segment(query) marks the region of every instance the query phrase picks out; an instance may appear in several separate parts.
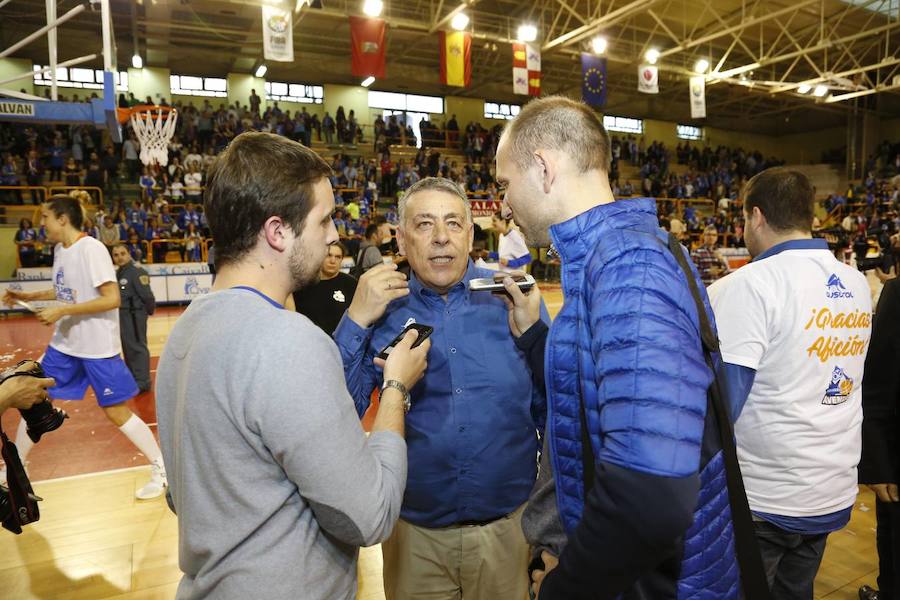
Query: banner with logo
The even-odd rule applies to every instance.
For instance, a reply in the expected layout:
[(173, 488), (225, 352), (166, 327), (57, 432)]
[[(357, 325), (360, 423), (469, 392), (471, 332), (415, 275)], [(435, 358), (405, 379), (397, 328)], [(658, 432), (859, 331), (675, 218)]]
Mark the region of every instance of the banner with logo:
[(640, 65), (638, 71), (638, 91), (643, 93), (654, 94), (658, 94), (658, 68), (654, 65)]
[(264, 52), (264, 57), (266, 61), (294, 62), (294, 54), (292, 34), (292, 12), (275, 6), (263, 5), (262, 10), (262, 21)]
[(607, 93), (607, 63), (606, 59), (589, 53), (581, 53), (582, 75), (582, 97), (584, 102), (590, 106), (601, 107), (605, 105)]
[(706, 118), (705, 95), (705, 76), (695, 76), (690, 78), (690, 88), (689, 86), (691, 114), (692, 119), (697, 119)]
[(441, 31), (439, 35), (440, 65), (440, 73), (441, 83), (452, 86), (465, 87), (469, 85), (471, 77), (471, 33), (461, 31), (447, 32)]
[(541, 57), (539, 48), (530, 44), (518, 43), (513, 43), (513, 73), (514, 93), (521, 95), (539, 96), (541, 91)]
[(349, 16), (350, 24), (352, 52), (352, 75), (359, 77), (373, 76), (378, 79), (383, 79), (385, 75), (385, 41), (386, 25), (384, 20), (354, 16)]
[(33, 103), (13, 102), (0, 102), (0, 115), (14, 115), (30, 117), (35, 117), (35, 107)]

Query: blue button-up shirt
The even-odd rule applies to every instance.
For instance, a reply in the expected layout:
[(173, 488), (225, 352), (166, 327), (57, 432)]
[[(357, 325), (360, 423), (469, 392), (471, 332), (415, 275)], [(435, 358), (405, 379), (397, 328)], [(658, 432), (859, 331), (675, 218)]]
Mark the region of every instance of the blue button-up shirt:
[[(546, 408), (543, 390), (534, 390), (526, 357), (515, 345), (508, 325), (508, 313), (503, 301), (486, 292), (469, 292), (469, 279), (494, 275), (492, 271), (477, 268), (470, 262), (463, 280), (449, 291), (446, 301), (411, 275), (408, 296), (391, 302), (384, 316), (371, 327), (363, 330), (345, 314), (334, 335), (344, 363), (346, 382), (360, 415), (367, 409), (373, 389), (382, 385), (383, 373), (373, 365), (373, 357), (412, 321), (433, 327), (427, 370), (422, 380), (410, 391), (413, 406), (406, 418), (406, 439), (408, 450), (408, 475), (401, 517), (423, 527), (440, 527), (463, 521), (483, 521), (510, 513), (526, 501), (536, 478), (537, 430), (542, 429)], [(546, 309), (542, 304), (542, 319), (549, 323)]]

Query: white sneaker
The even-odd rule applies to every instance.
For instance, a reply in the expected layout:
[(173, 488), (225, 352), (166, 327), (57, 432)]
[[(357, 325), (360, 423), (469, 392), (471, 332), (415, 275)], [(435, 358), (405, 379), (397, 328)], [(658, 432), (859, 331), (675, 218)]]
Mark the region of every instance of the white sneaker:
[(150, 481), (135, 493), (136, 498), (140, 500), (148, 500), (156, 498), (163, 494), (167, 485), (166, 475), (164, 466), (161, 460), (151, 463), (152, 472)]

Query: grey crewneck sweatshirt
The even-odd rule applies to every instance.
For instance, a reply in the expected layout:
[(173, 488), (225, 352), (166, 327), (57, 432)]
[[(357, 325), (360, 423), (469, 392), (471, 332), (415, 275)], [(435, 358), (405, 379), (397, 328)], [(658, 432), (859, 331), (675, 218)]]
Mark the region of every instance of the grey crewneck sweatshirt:
[(397, 433), (379, 431), (366, 438), (345, 385), (340, 356), (332, 340), (303, 315), (280, 309), (252, 291), (231, 288), (196, 299), (175, 324), (159, 362), (156, 393), (160, 441), (179, 524), (179, 566), (184, 573), (177, 598), (244, 599), (248, 598), (341, 600), (355, 597), (358, 547), (381, 542), (389, 536), (398, 517), (406, 478), (406, 443)]

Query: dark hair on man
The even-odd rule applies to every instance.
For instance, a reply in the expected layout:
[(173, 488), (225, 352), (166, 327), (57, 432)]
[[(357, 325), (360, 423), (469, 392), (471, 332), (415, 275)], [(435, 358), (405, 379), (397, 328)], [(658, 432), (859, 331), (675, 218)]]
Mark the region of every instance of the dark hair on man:
[(761, 172), (750, 179), (745, 185), (743, 192), (744, 209), (749, 215), (754, 207), (758, 207), (772, 229), (779, 232), (796, 231), (809, 232), (813, 223), (815, 191), (808, 178), (802, 172), (782, 167), (773, 167)]
[(511, 219), (503, 216), (503, 212), (501, 211), (495, 211), (493, 215), (493, 217), (499, 220), (504, 221), (507, 223), (509, 223)]
[(532, 153), (540, 148), (563, 151), (574, 160), (580, 172), (596, 170), (608, 173), (611, 163), (611, 144), (609, 136), (598, 114), (584, 103), (562, 96), (551, 96), (529, 101), (514, 119), (507, 122), (503, 135), (510, 140), (510, 157), (520, 170), (528, 169), (533, 163)]
[(335, 243), (331, 245), (331, 246), (340, 250), (342, 255), (342, 258), (346, 256), (347, 256), (347, 249), (342, 243), (338, 242)]
[(127, 251), (128, 249), (126, 244), (120, 241), (111, 245), (110, 250), (110, 252), (114, 251), (117, 248), (122, 248), (126, 250)]
[(368, 239), (375, 235), (379, 232), (380, 225), (376, 223), (371, 223), (366, 227), (365, 234), (365, 238)]
[(85, 216), (83, 209), (79, 200), (67, 195), (57, 194), (50, 197), (45, 203), (48, 209), (57, 217), (66, 216), (73, 228), (81, 231)]
[(331, 168), (318, 154), (296, 142), (275, 134), (256, 132), (248, 132), (235, 137), (224, 152), (220, 154), (210, 168), (203, 206), (216, 248), (216, 267), (241, 260), (256, 244), (260, 230), (269, 217), (280, 216), (298, 236), (313, 205), (313, 185), (323, 178), (331, 175)]

